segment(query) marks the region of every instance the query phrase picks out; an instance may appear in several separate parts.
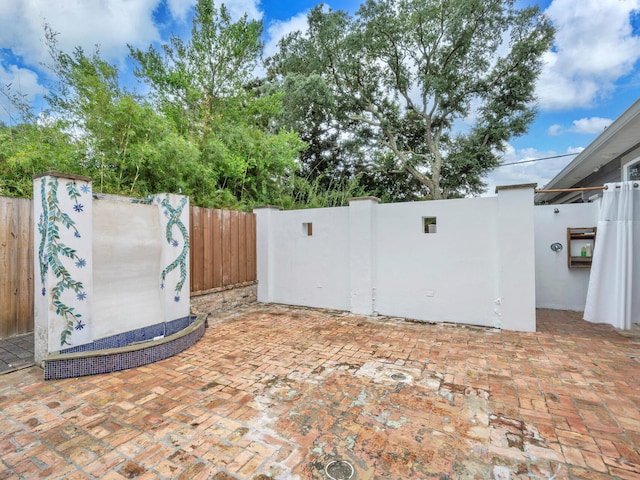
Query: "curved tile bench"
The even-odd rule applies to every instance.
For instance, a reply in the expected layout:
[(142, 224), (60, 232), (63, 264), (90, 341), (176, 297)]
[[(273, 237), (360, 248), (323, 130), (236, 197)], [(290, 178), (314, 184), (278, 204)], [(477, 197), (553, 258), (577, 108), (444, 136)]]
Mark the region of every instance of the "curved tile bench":
[[(68, 349), (52, 355), (43, 360), (44, 376), (45, 380), (68, 378), (114, 372), (144, 365), (162, 360), (181, 352), (194, 345), (204, 334), (206, 326), (207, 315), (197, 315), (188, 325), (174, 333), (163, 337), (153, 336), (153, 328), (161, 327), (167, 332), (167, 327), (179, 325), (178, 321), (186, 324), (185, 318), (164, 324), (160, 324), (133, 332), (129, 332), (98, 341), (93, 344)], [(111, 343), (117, 345), (121, 344), (124, 340), (127, 344), (110, 348), (99, 348), (103, 345)]]

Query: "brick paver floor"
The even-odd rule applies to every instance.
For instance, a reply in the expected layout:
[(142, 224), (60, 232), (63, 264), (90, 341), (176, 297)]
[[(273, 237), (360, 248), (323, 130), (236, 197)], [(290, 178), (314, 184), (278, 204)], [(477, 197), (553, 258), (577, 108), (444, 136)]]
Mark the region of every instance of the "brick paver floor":
[(120, 479), (125, 478), (266, 479), (640, 479), (640, 354), (637, 337), (622, 334), (607, 326), (588, 324), (573, 312), (538, 311), (538, 333), (519, 333), (444, 324), (419, 324), (386, 317), (368, 318), (343, 313), (272, 305), (253, 305), (228, 318), (212, 320), (204, 338), (191, 349), (159, 363), (113, 374), (43, 382), (41, 369), (34, 367), (0, 376), (0, 478)]

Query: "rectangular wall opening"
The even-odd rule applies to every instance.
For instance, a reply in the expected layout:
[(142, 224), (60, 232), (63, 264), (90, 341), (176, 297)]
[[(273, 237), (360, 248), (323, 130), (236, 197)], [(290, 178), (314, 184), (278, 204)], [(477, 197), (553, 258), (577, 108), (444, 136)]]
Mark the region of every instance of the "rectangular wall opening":
[(303, 235), (308, 236), (312, 236), (313, 231), (311, 222), (307, 223), (303, 223), (302, 226), (303, 227), (302, 230)]
[(437, 222), (436, 217), (422, 217), (423, 225), (423, 232), (426, 234), (432, 234), (437, 233)]

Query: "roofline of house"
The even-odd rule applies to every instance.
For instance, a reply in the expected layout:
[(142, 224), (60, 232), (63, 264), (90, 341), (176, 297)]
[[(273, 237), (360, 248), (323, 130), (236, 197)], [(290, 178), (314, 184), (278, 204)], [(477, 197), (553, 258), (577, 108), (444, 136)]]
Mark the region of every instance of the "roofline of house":
[[(543, 188), (548, 189), (568, 187), (572, 187), (574, 182), (568, 182), (565, 186), (563, 182), (579, 165), (586, 161), (613, 138), (632, 120), (640, 114), (640, 97), (614, 121), (593, 141), (580, 153)], [(541, 200), (548, 194), (540, 194), (536, 200)]]

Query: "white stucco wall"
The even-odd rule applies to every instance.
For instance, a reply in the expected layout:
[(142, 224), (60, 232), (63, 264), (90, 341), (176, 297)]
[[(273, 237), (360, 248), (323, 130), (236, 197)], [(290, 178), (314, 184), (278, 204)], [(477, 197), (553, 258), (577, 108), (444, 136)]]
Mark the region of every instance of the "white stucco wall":
[[(375, 308), (380, 314), (401, 316), (422, 320), (451, 322), (493, 326), (496, 320), (495, 301), (498, 297), (496, 212), (497, 197), (484, 198), (420, 202), (396, 204), (384, 204), (377, 207), (376, 241)], [(427, 234), (423, 232), (422, 217), (437, 217), (437, 233)]]
[(350, 310), (354, 313), (368, 315), (375, 311), (375, 271), (377, 264), (376, 240), (375, 236), (378, 212), (377, 208), (379, 200), (373, 197), (365, 197), (357, 199), (351, 199), (349, 205), (349, 230), (348, 234), (349, 244)]
[[(257, 208), (258, 301), (339, 309), (367, 315), (378, 313), (428, 321), (443, 321), (503, 328), (511, 330), (535, 331), (535, 289), (533, 197), (533, 184), (506, 189), (496, 197), (379, 205), (376, 198), (351, 199), (349, 207), (290, 211), (281, 211), (276, 207)], [(424, 217), (435, 217), (437, 232), (424, 234)], [(313, 236), (307, 236), (306, 223), (313, 223)]]
[[(599, 203), (582, 203), (580, 204), (571, 204), (536, 206), (534, 210), (535, 227), (536, 285), (536, 307), (543, 308), (583, 311), (585, 304), (590, 273), (590, 269), (575, 268), (570, 270), (567, 265), (567, 249), (566, 228), (571, 227), (579, 228), (596, 226), (599, 212)], [(558, 252), (551, 251), (550, 245), (554, 243), (560, 243), (563, 247), (562, 251)], [(560, 211), (554, 214), (556, 208)], [(595, 244), (597, 249), (597, 237)]]
[(95, 339), (159, 323), (164, 320), (163, 299), (158, 272), (162, 269), (160, 265), (163, 233), (161, 229), (157, 206), (100, 200), (94, 202), (93, 236), (94, 270), (93, 328)]
[(534, 198), (533, 183), (530, 189), (507, 187), (499, 187), (498, 202), (498, 234), (499, 268), (498, 275), (501, 306), (502, 326), (505, 330), (528, 331), (535, 331), (536, 322), (535, 301), (535, 264), (534, 241)]
[[(269, 277), (270, 302), (325, 308), (348, 310), (350, 306), (349, 285), (349, 250), (348, 245), (349, 211), (347, 207), (299, 210), (285, 212), (271, 211), (273, 221), (270, 227), (269, 240), (274, 248), (271, 251)], [(303, 223), (312, 223), (312, 235), (308, 236)], [(261, 228), (258, 224), (259, 236)], [(261, 301), (265, 301), (261, 295)]]

